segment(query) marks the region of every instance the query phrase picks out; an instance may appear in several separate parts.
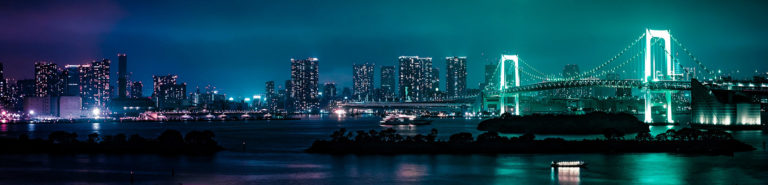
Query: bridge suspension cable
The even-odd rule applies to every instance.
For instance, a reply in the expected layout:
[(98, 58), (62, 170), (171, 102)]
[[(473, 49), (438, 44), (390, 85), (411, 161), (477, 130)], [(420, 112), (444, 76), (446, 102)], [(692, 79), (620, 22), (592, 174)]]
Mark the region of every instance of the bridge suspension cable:
[(708, 68), (700, 61), (699, 62), (698, 58), (693, 55), (686, 47), (682, 45), (682, 43), (678, 41), (675, 37), (670, 35), (670, 37), (687, 55), (709, 75), (714, 75), (714, 72), (712, 71)]
[(630, 49), (637, 45), (646, 35), (647, 34), (643, 33), (628, 46), (626, 47), (613, 57), (606, 62), (597, 66), (597, 67), (585, 72), (568, 79), (568, 80), (577, 79), (592, 75), (592, 74), (597, 72), (604, 67), (608, 65), (620, 57)]

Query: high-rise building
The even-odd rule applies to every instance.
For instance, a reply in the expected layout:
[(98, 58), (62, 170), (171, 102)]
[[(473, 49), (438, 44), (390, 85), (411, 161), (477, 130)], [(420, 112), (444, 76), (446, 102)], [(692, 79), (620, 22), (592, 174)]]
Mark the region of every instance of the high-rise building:
[(495, 64), (486, 64), (484, 70), (485, 68), (484, 74), (485, 72), (485, 78), (484, 82), (481, 86), (480, 89), (485, 89), (487, 85), (492, 85), (494, 77), (495, 72), (497, 68), (497, 65)]
[(35, 96), (39, 97), (54, 96), (59, 96), (63, 93), (63, 89), (61, 77), (61, 71), (55, 63), (41, 62), (35, 62)]
[(578, 76), (580, 72), (579, 68), (577, 64), (567, 64), (564, 68), (562, 74), (564, 78), (569, 79), (574, 79)]
[(274, 81), (268, 81), (265, 83), (266, 89), (265, 88), (266, 93), (267, 109), (270, 112), (276, 112), (278, 108), (278, 103), (279, 97), (277, 91), (276, 93), (275, 85)]
[(336, 87), (335, 83), (330, 82), (326, 82), (323, 87), (323, 93), (321, 105), (322, 106), (324, 107), (330, 105), (331, 102), (336, 99), (337, 93)]
[(467, 75), (466, 66), (466, 57), (459, 57), (453, 56), (455, 57), (447, 57), (446, 60), (446, 92), (449, 97), (454, 97), (464, 95), (467, 87), (466, 80)]
[(335, 83), (330, 82), (326, 82), (324, 85), (323, 92), (323, 96), (327, 99), (333, 99), (337, 96), (337, 92)]
[(417, 56), (399, 56), (399, 93), (402, 100), (409, 101), (419, 101), (426, 100), (432, 89), (432, 58), (421, 58)]
[[(100, 61), (96, 61), (92, 62), (90, 66), (85, 65), (81, 65), (81, 83), (85, 83), (87, 87), (86, 90), (81, 90), (81, 94), (85, 94), (83, 96), (84, 108), (88, 109), (92, 107), (106, 107), (108, 102), (111, 98), (110, 75), (110, 67), (111, 61), (108, 59), (104, 59)], [(83, 75), (83, 68), (85, 67), (90, 68), (85, 70), (89, 74)], [(86, 104), (91, 106), (85, 106)]]
[(161, 91), (161, 87), (165, 85), (169, 85), (176, 84), (178, 76), (176, 75), (169, 75), (159, 76), (153, 75), (153, 97), (157, 97)]
[(8, 98), (8, 91), (7, 87), (8, 85), (4, 75), (3, 63), (0, 63), (0, 103), (5, 103), (5, 102)]
[(128, 76), (127, 69), (127, 58), (126, 54), (122, 53), (124, 54), (118, 54), (118, 68), (119, 66), (118, 73), (118, 97), (121, 98), (126, 98), (127, 88), (127, 80)]
[(284, 109), (286, 111), (293, 110), (293, 103), (294, 105), (293, 98), (293, 89), (292, 80), (286, 80), (284, 83), (284, 87), (282, 93), (280, 103), (281, 103), (280, 108)]
[(429, 93), (433, 98), (437, 95), (436, 94), (440, 92), (440, 86), (439, 69), (435, 67), (434, 66), (431, 70), (430, 79), (431, 87), (430, 85)]
[(381, 97), (386, 101), (391, 101), (395, 96), (395, 91), (396, 83), (395, 81), (396, 77), (395, 70), (395, 66), (382, 66), (381, 69), (381, 77), (380, 81)]
[(352, 95), (351, 89), (348, 87), (344, 87), (342, 91), (342, 94), (341, 94), (345, 100), (351, 97)]
[(177, 80), (178, 76), (174, 75), (167, 75), (163, 76), (153, 76), (153, 98), (157, 107), (161, 109), (174, 109), (181, 108), (183, 102), (186, 98), (186, 83), (177, 84)]
[(366, 63), (367, 64), (353, 64), (353, 99), (358, 101), (367, 100), (371, 100), (373, 95), (374, 83), (374, 73), (375, 65)]
[(318, 58), (309, 58), (307, 59), (291, 59), (291, 91), (293, 102), (293, 112), (308, 112), (318, 110), (319, 106), (318, 91), (318, 80), (319, 76), (318, 71)]
[[(592, 92), (588, 93), (588, 88), (566, 88), (562, 89), (557, 89), (556, 91), (558, 96), (562, 98), (580, 98), (588, 96)], [(577, 64), (567, 64), (563, 69), (562, 76), (566, 79), (572, 79), (577, 80), (580, 73), (580, 72), (579, 68)]]
[(131, 82), (130, 85), (130, 96), (128, 97), (135, 99), (142, 98), (143, 96), (143, 84), (141, 81), (137, 81), (135, 82)]
[(67, 96), (80, 96), (81, 94), (81, 84), (80, 79), (81, 75), (80, 70), (81, 65), (66, 65), (64, 70), (65, 74), (64, 76), (65, 84), (65, 89), (64, 94)]
[(35, 79), (27, 79), (23, 80), (18, 80), (16, 84), (19, 90), (19, 93), (20, 97), (31, 97), (36, 96), (36, 89), (35, 85), (36, 81)]

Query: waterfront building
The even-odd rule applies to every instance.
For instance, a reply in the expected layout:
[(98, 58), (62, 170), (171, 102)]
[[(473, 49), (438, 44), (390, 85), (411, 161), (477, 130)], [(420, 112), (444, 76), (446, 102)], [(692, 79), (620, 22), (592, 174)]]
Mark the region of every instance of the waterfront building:
[(275, 112), (278, 110), (279, 94), (276, 92), (275, 85), (274, 81), (268, 81), (265, 83), (266, 89), (265, 88), (266, 94), (266, 101), (267, 107), (266, 109), (270, 112)]
[(456, 56), (452, 57), (446, 57), (446, 89), (445, 91), (449, 97), (455, 97), (464, 95), (467, 87), (466, 80), (467, 75), (466, 66), (466, 57), (459, 57)]
[(99, 61), (94, 61), (89, 65), (79, 65), (80, 79), (80, 93), (83, 100), (83, 109), (101, 108), (106, 107), (111, 97), (110, 76), (110, 60), (106, 59)]
[(166, 75), (164, 76), (153, 76), (153, 99), (155, 102), (155, 106), (161, 109), (177, 109), (182, 108), (183, 102), (186, 98), (186, 83), (177, 84), (178, 75)]
[[(575, 88), (571, 88), (557, 89), (556, 92), (558, 98), (581, 98), (590, 96), (592, 93), (589, 88), (584, 88), (579, 87)], [(568, 64), (563, 68), (562, 77), (566, 79), (579, 80), (580, 71), (577, 64)]]
[(433, 90), (432, 65), (432, 58), (421, 58), (417, 56), (399, 56), (399, 95), (402, 100), (407, 101), (423, 101), (429, 98), (429, 93)]
[(752, 102), (751, 98), (737, 91), (725, 90), (713, 90), (703, 85), (698, 81), (694, 79), (691, 82), (691, 122), (698, 124), (727, 125), (761, 125), (761, 104)]
[(24, 112), (30, 114), (35, 117), (57, 117), (67, 119), (71, 119), (80, 118), (82, 114), (82, 101), (81, 97), (77, 96), (50, 96), (38, 97), (25, 97), (23, 101), (24, 106)]
[(9, 97), (7, 80), (5, 79), (3, 71), (3, 63), (0, 63), (0, 105), (5, 105)]
[(497, 69), (497, 65), (495, 64), (487, 64), (486, 66), (485, 64), (484, 72), (485, 78), (484, 82), (481, 86), (480, 89), (485, 89), (487, 86), (492, 85), (495, 74), (495, 70)]
[(63, 92), (62, 80), (61, 79), (62, 75), (61, 71), (55, 63), (43, 62), (35, 62), (35, 96), (39, 97), (54, 96), (60, 96)]
[(127, 96), (128, 89), (127, 88), (127, 81), (128, 77), (127, 68), (127, 58), (126, 54), (122, 53), (124, 54), (118, 54), (118, 98), (126, 98)]
[(374, 73), (375, 65), (366, 63), (367, 64), (353, 64), (353, 99), (357, 101), (367, 101), (372, 99), (374, 86)]
[(319, 109), (318, 90), (318, 80), (319, 76), (318, 71), (318, 58), (298, 59), (291, 58), (291, 77), (290, 86), (291, 84), (290, 92), (293, 106), (290, 112), (311, 112)]
[(381, 93), (380, 98), (384, 99), (384, 101), (392, 101), (395, 97), (395, 91), (396, 83), (395, 76), (396, 78), (395, 70), (395, 66), (382, 66), (381, 69), (380, 85)]
[(326, 82), (323, 87), (322, 97), (321, 106), (323, 107), (332, 106), (332, 102), (335, 100), (337, 95), (336, 84), (331, 82)]
[(65, 87), (64, 94), (66, 96), (80, 96), (81, 94), (81, 88), (80, 75), (81, 77), (80, 69), (81, 65), (65, 65), (64, 72)]
[(130, 85), (130, 90), (129, 97), (135, 99), (144, 97), (143, 96), (143, 83), (140, 81), (137, 81), (129, 83)]
[(351, 89), (348, 87), (344, 87), (342, 91), (342, 94), (340, 95), (344, 96), (342, 98), (346, 100), (347, 99), (349, 99), (352, 95)]

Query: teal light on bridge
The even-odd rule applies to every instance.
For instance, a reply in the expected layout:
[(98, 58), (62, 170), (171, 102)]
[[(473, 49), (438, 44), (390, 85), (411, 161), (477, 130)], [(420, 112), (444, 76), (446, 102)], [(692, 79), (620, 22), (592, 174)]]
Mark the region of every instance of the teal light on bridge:
[[(513, 61), (515, 78), (515, 87), (520, 87), (519, 66), (519, 60), (518, 55), (502, 55), (500, 62), (501, 69), (500, 70), (500, 86), (499, 90), (501, 91), (499, 103), (500, 105), (500, 113), (502, 114), (506, 112), (506, 100), (505, 91), (507, 88), (505, 63), (510, 60)], [(515, 93), (515, 115), (520, 115), (519, 97), (519, 93)]]
[[(675, 80), (674, 66), (672, 62), (671, 36), (669, 30), (656, 30), (646, 29), (645, 40), (645, 53), (643, 82), (647, 84), (652, 81), (655, 82), (662, 80)], [(652, 59), (651, 46), (652, 48), (651, 40), (654, 38), (659, 38), (664, 40), (665, 69), (667, 71), (662, 73), (661, 79), (657, 75), (657, 63)], [(644, 122), (649, 123), (653, 122), (652, 114), (653, 102), (653, 92), (649, 89), (645, 89), (645, 101)], [(672, 123), (673, 121), (671, 91), (663, 91), (666, 97), (667, 113), (667, 123)]]

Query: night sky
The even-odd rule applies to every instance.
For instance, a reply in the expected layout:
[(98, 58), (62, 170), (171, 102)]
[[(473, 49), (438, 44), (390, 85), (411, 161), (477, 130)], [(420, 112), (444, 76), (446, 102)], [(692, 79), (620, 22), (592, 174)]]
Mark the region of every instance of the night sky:
[(276, 80), (278, 85), (289, 78), (291, 58), (319, 57), (320, 62), (320, 83), (336, 82), (339, 87), (351, 86), (352, 63), (372, 62), (377, 66), (396, 64), (397, 57), (403, 55), (432, 56), (444, 79), (444, 56), (468, 56), (469, 86), (473, 89), (483, 78), (483, 66), (503, 53), (518, 53), (521, 58), (549, 73), (560, 72), (565, 64), (576, 63), (583, 69), (591, 68), (607, 60), (649, 28), (668, 29), (709, 66), (729, 70), (740, 70), (740, 76), (753, 76), (755, 68), (762, 72), (768, 70), (768, 6), (765, 2), (697, 1), (538, 1), (452, 1), (446, 0), (424, 1), (293, 1), (285, 0), (270, 2), (264, 1), (198, 2), (185, 0), (174, 2), (146, 1), (52, 1), (45, 3), (41, 1), (0, 1), (0, 62), (4, 63), (6, 76), (18, 79), (32, 78), (34, 61), (52, 61), (59, 64), (82, 64), (95, 59), (110, 58), (113, 62), (113, 77), (116, 81), (117, 53), (127, 53), (133, 80), (145, 82), (145, 94), (150, 93), (152, 74), (179, 74), (181, 82), (188, 82), (190, 91), (211, 83), (231, 96), (249, 96), (263, 91), (265, 81)]

